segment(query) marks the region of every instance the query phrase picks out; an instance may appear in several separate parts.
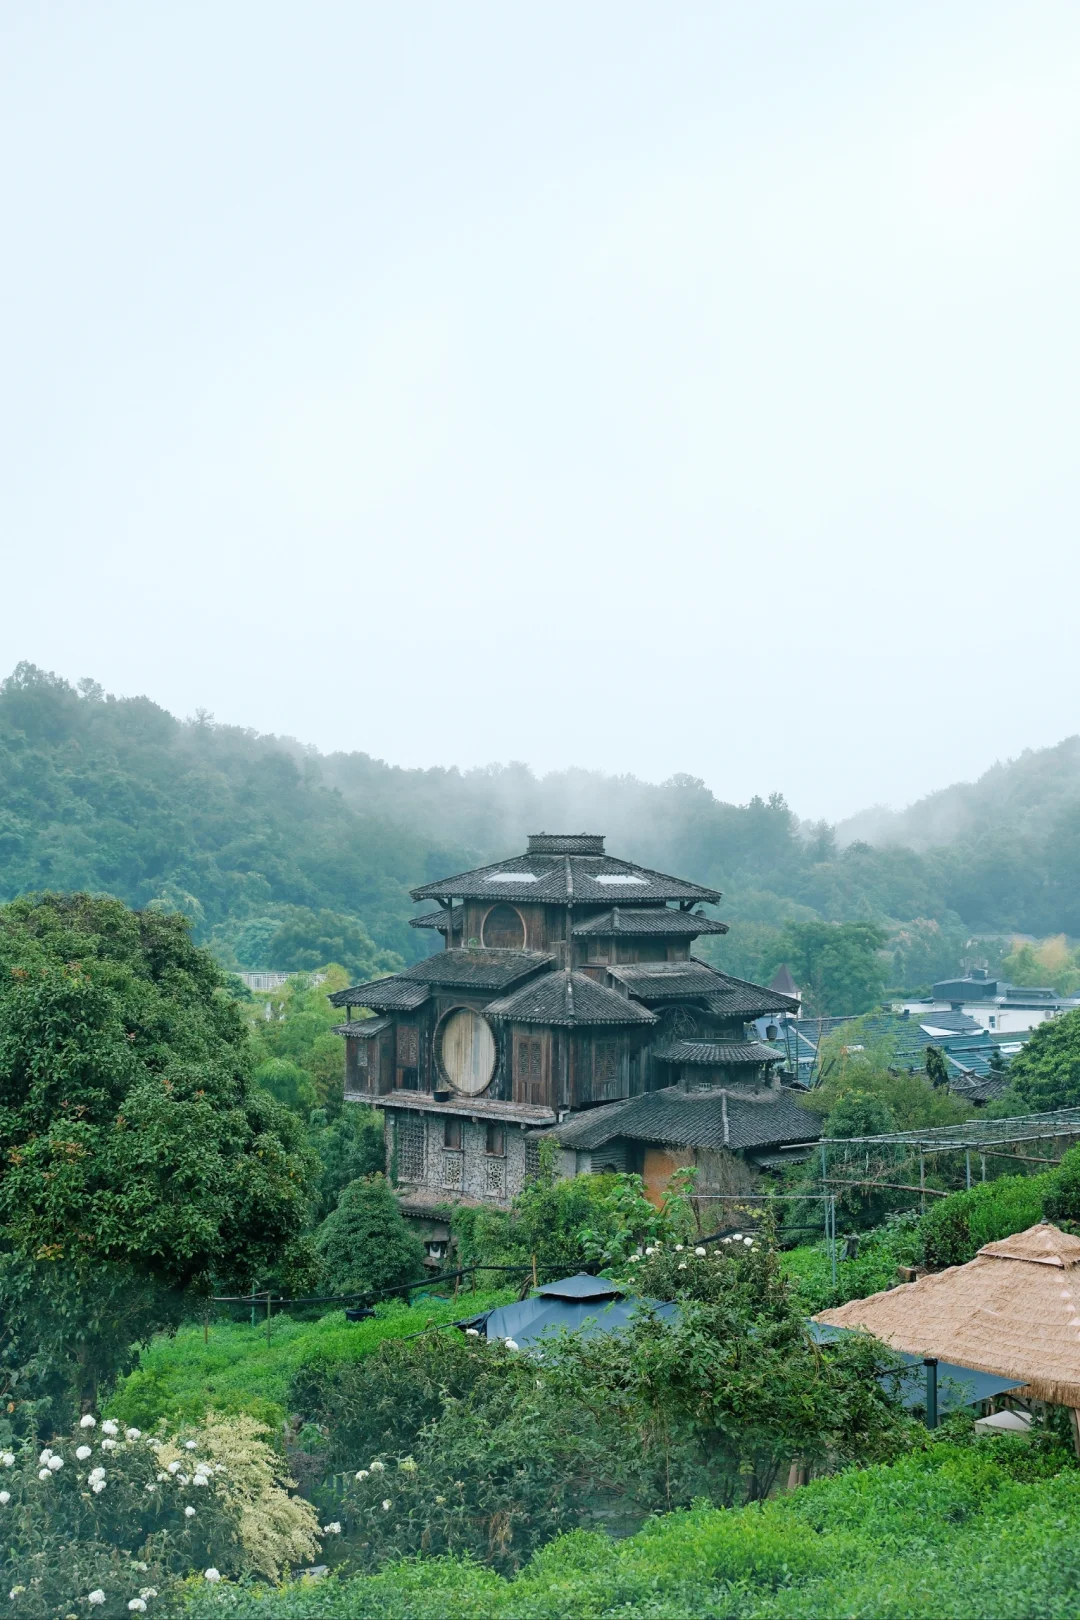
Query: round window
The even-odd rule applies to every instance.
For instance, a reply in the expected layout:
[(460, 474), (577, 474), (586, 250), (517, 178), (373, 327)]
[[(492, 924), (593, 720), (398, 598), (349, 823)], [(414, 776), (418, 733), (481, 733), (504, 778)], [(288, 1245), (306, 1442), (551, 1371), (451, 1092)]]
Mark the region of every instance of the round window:
[(460, 1093), (467, 1096), (476, 1096), (485, 1090), (493, 1077), (496, 1061), (496, 1045), (491, 1027), (481, 1015), (468, 1008), (459, 1008), (448, 1013), (442, 1022), (438, 1049), (441, 1066), (451, 1085)]
[(485, 916), (483, 924), (483, 942), (486, 947), (509, 949), (523, 949), (525, 945), (525, 930), (523, 921), (516, 908), (506, 903), (502, 903), (491, 908)]

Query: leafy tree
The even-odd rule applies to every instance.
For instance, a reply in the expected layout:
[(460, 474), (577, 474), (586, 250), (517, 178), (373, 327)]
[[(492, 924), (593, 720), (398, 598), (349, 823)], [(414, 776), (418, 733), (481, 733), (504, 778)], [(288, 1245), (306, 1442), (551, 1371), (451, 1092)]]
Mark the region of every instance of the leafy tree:
[(887, 938), (882, 929), (870, 923), (832, 923), (803, 922), (788, 924), (781, 935), (779, 947), (803, 993), (805, 1008), (814, 1015), (863, 1014), (879, 1003), (884, 992), (885, 974), (881, 953)]
[(925, 1052), (925, 1070), (927, 1078), (936, 1089), (948, 1086), (949, 1074), (947, 1061), (941, 1049), (929, 1044)]
[(333, 1291), (345, 1294), (375, 1293), (421, 1279), (424, 1274), (424, 1248), (419, 1238), (408, 1228), (395, 1195), (382, 1175), (378, 1174), (350, 1183), (341, 1194), (336, 1208), (323, 1222), (316, 1235), (316, 1247), (323, 1264), (326, 1283)]
[(127, 1362), (131, 1343), (174, 1321), (183, 1292), (219, 1283), (242, 1285), (299, 1233), (307, 1211), (312, 1160), (299, 1122), (252, 1082), (249, 1043), (243, 1023), (212, 959), (192, 944), (185, 921), (176, 914), (131, 912), (119, 902), (76, 894), (20, 900), (0, 910), (0, 1299), (16, 1356), (36, 1341), (85, 1400)]
[(881, 1135), (895, 1130), (895, 1123), (891, 1111), (881, 1097), (870, 1092), (853, 1090), (842, 1094), (826, 1120), (825, 1133), (828, 1137), (843, 1138)]
[(561, 1269), (569, 1272), (622, 1262), (636, 1247), (663, 1237), (686, 1237), (694, 1226), (684, 1186), (676, 1186), (660, 1210), (645, 1197), (641, 1177), (624, 1174), (583, 1175), (570, 1178), (556, 1178), (550, 1153), (543, 1153), (541, 1173), (516, 1196), (509, 1212), (482, 1206), (460, 1206), (453, 1212), (453, 1228), (462, 1264), (528, 1264), (534, 1255), (544, 1270)]
[(311, 1113), (309, 1124), (309, 1140), (320, 1161), (317, 1189), (317, 1219), (321, 1221), (334, 1209), (344, 1188), (352, 1182), (366, 1178), (382, 1170), (385, 1163), (385, 1151), (382, 1115), (365, 1105), (351, 1103), (331, 1119), (324, 1109)]
[(278, 1101), (305, 1120), (316, 1106), (317, 1099), (314, 1087), (307, 1071), (296, 1064), (280, 1058), (271, 1058), (257, 1067), (254, 1072), (255, 1082)]
[(1027, 1106), (1036, 1112), (1075, 1106), (1080, 1102), (1080, 1010), (1044, 1022), (1037, 1026), (1030, 1039), (1010, 1062), (1011, 1085)]
[(342, 1015), (330, 1005), (329, 995), (353, 982), (345, 969), (335, 962), (324, 968), (317, 984), (307, 974), (298, 974), (277, 991), (255, 994), (247, 1010), (249, 1026), (257, 1053), (265, 1061), (278, 1059), (304, 1070), (315, 1095), (311, 1105), (323, 1108), (336, 1115), (343, 1107), (344, 1047), (340, 1037), (330, 1032)]

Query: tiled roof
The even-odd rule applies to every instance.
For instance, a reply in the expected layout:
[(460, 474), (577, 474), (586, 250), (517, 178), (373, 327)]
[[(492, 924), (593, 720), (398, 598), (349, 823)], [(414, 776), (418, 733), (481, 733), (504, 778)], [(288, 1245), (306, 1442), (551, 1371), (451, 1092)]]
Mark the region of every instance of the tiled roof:
[(485, 1010), (488, 1015), (512, 1021), (565, 1026), (612, 1024), (653, 1023), (656, 1016), (634, 1002), (583, 974), (559, 972), (544, 975), (512, 994), (490, 1004)]
[(331, 994), (328, 998), (333, 1006), (349, 1006), (358, 1005), (377, 1011), (408, 1011), (420, 1006), (427, 999), (430, 992), (427, 986), (399, 974), (386, 977)]
[(523, 978), (551, 966), (555, 958), (547, 953), (525, 950), (469, 948), (439, 951), (405, 969), (402, 976), (431, 985), (467, 987), (479, 989), (503, 990)]
[(332, 1028), (332, 1033), (353, 1038), (364, 1039), (370, 1039), (376, 1036), (391, 1025), (392, 1021), (389, 1017), (378, 1017), (362, 1020), (352, 1020)]
[[(520, 979), (550, 966), (555, 958), (540, 952), (510, 950), (453, 949), (438, 952), (411, 965), (396, 975), (336, 992), (328, 998), (334, 1006), (361, 1005), (381, 1009), (417, 1007), (425, 998), (431, 985), (494, 991), (504, 990)], [(379, 1002), (369, 998), (378, 994)]]
[(755, 1097), (742, 1096), (723, 1088), (695, 1093), (669, 1088), (625, 1101), (580, 1112), (546, 1133), (566, 1147), (590, 1151), (618, 1138), (680, 1146), (740, 1149), (795, 1141), (815, 1141), (822, 1135), (821, 1119), (798, 1105), (787, 1091), (765, 1090)]
[(604, 854), (543, 853), (531, 852), (421, 886), (411, 891), (413, 900), (429, 898), (485, 898), (581, 905), (610, 904), (617, 899), (633, 903), (653, 901), (718, 902), (720, 893)]
[(779, 1054), (766, 1045), (758, 1042), (718, 1042), (683, 1040), (661, 1049), (654, 1050), (652, 1055), (660, 1061), (682, 1064), (725, 1065), (774, 1063), (780, 1060)]
[(788, 997), (796, 998), (798, 989), (788, 966), (785, 962), (779, 968), (770, 983), (770, 989)]
[[(419, 929), (435, 929), (445, 932), (450, 925), (451, 913), (446, 910), (441, 909), (427, 913), (409, 920), (409, 926)], [(460, 907), (453, 912), (453, 924), (454, 932), (460, 932), (463, 920), (462, 912)]]
[(617, 935), (639, 936), (643, 935), (685, 938), (708, 934), (724, 934), (728, 932), (728, 924), (707, 918), (697, 912), (688, 912), (661, 905), (644, 908), (615, 907), (573, 927), (573, 936), (606, 937)]
[(609, 975), (625, 986), (632, 996), (645, 1000), (680, 1000), (688, 998), (698, 998), (724, 991), (727, 987), (721, 975), (706, 963), (691, 958), (683, 962), (640, 964), (616, 964), (608, 967)]

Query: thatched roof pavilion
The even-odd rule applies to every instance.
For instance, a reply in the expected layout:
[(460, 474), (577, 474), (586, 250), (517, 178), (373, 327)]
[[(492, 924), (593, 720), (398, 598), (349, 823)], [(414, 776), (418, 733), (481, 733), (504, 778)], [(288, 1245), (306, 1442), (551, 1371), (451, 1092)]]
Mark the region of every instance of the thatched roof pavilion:
[(847, 1329), (861, 1329), (901, 1351), (1025, 1381), (1017, 1395), (1080, 1409), (1080, 1240), (1044, 1222), (1013, 1236), (984, 1246), (971, 1262), (818, 1314), (815, 1321)]

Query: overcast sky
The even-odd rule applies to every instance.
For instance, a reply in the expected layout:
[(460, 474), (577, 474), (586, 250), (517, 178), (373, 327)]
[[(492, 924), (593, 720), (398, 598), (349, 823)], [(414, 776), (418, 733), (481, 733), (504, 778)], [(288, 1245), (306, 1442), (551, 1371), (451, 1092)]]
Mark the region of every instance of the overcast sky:
[(781, 788), (801, 814), (839, 816), (878, 800), (895, 804), (1080, 729), (1077, 663), (1080, 479), (1080, 6), (986, 0), (780, 0), (362, 3), (219, 0), (167, 5), (5, 2), (0, 8), (0, 133), (4, 247), (0, 259), (0, 664), (23, 659), (168, 706), (412, 765), (522, 759), (542, 770), (573, 763), (657, 779), (685, 770), (733, 800)]

